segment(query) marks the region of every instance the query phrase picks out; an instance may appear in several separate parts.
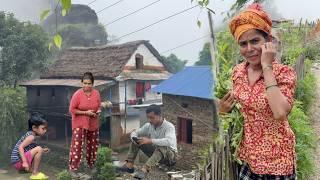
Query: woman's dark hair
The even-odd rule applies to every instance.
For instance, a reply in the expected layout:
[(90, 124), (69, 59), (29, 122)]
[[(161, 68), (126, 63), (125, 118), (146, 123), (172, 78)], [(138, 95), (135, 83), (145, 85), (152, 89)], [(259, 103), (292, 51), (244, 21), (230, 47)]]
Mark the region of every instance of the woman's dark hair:
[(264, 31), (259, 29), (256, 29), (258, 33), (259, 33), (266, 39), (264, 40), (268, 40), (268, 39), (270, 35)]
[(32, 127), (34, 126), (39, 127), (41, 125), (46, 125), (47, 123), (45, 116), (46, 115), (41, 114), (43, 113), (37, 112), (32, 112), (28, 121), (28, 130), (31, 131), (32, 131)]
[(154, 112), (154, 114), (160, 116), (161, 114), (161, 110), (160, 106), (153, 104), (149, 106), (146, 110), (146, 114), (148, 114), (152, 112)]
[(81, 80), (82, 83), (84, 79), (88, 79), (91, 80), (92, 84), (94, 83), (94, 78), (92, 73), (90, 72), (85, 72)]

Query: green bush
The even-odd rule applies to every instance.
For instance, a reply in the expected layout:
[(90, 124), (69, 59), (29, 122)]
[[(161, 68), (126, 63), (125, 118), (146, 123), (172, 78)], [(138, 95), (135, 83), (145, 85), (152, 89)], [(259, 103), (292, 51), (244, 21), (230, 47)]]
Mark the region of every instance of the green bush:
[(0, 87), (0, 107), (1, 111), (0, 116), (0, 130), (1, 128), (0, 135), (0, 155), (1, 153), (0, 160), (2, 162), (10, 162), (10, 156), (12, 148), (17, 141), (21, 134), (21, 132), (27, 132), (27, 121), (28, 117), (26, 111), (26, 95), (25, 88)]
[(316, 79), (314, 75), (311, 71), (311, 62), (310, 60), (306, 60), (306, 64), (305, 68), (306, 73), (303, 80), (298, 81), (296, 90), (295, 95), (295, 97), (297, 100), (302, 102), (302, 107), (305, 112), (309, 112), (308, 111), (310, 108), (315, 99), (315, 91), (314, 91), (316, 88)]
[(71, 176), (67, 170), (62, 170), (64, 171), (59, 172), (56, 176), (58, 180), (72, 180), (72, 177)]
[[(92, 179), (103, 180), (111, 180), (115, 179), (115, 168), (112, 163), (112, 150), (108, 148), (104, 147), (99, 147), (98, 149), (97, 156), (97, 160), (95, 164), (97, 171), (95, 174), (91, 174), (92, 178)], [(62, 171), (56, 175), (58, 180), (71, 180), (71, 176), (69, 172), (66, 170), (64, 170)]]
[(314, 173), (315, 167), (313, 159), (313, 154), (316, 142), (316, 136), (312, 127), (310, 123), (309, 117), (306, 115), (301, 102), (297, 101), (296, 101), (292, 110), (288, 118), (289, 120), (290, 126), (294, 132), (294, 133), (296, 137), (296, 142), (297, 164), (297, 169), (298, 179), (303, 179), (309, 176), (313, 173)]
[(102, 180), (106, 179), (110, 180), (115, 179), (115, 169), (112, 163), (112, 150), (108, 148), (104, 147), (100, 147), (98, 150), (97, 157), (96, 165), (97, 169), (97, 179), (101, 179)]
[(108, 162), (106, 162), (100, 169), (100, 171), (97, 177), (99, 177), (96, 179), (101, 180), (114, 180), (116, 175), (115, 172), (115, 168), (112, 163)]
[(103, 167), (103, 165), (107, 162), (112, 162), (112, 150), (108, 148), (104, 147), (101, 147), (98, 149), (97, 156), (96, 166), (98, 169)]

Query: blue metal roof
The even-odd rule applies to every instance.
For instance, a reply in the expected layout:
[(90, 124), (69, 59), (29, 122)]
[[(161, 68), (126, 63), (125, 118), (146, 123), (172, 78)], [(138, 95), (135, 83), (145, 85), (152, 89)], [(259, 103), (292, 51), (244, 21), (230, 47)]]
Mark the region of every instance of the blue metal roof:
[(202, 98), (209, 99), (213, 99), (213, 94), (214, 84), (213, 75), (210, 66), (191, 66), (183, 68), (183, 70), (175, 74), (168, 79), (162, 82), (157, 86), (152, 89), (153, 92), (157, 92), (167, 94), (187, 96)]

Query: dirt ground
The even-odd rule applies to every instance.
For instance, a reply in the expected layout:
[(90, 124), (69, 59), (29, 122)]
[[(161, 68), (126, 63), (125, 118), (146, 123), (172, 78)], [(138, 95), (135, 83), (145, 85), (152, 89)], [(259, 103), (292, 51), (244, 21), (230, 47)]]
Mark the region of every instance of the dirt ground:
[[(0, 168), (0, 180), (29, 180), (29, 178), (31, 174), (29, 173), (20, 173), (13, 168), (11, 167), (3, 167), (5, 168)], [(48, 175), (50, 180), (55, 180), (55, 174), (59, 172), (60, 170), (54, 167), (44, 164), (43, 163), (42, 168), (43, 172), (45, 172), (47, 176)]]

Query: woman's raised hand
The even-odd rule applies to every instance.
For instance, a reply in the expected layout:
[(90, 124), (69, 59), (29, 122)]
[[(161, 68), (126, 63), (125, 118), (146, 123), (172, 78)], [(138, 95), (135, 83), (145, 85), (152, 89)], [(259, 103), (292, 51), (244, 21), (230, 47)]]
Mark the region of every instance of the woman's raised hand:
[(269, 65), (272, 65), (272, 63), (274, 60), (276, 56), (277, 51), (276, 48), (275, 44), (272, 42), (266, 42), (268, 43), (264, 43), (261, 47), (262, 51), (261, 56), (261, 62), (262, 68), (263, 68)]
[(219, 100), (219, 113), (226, 113), (230, 112), (236, 103), (235, 97), (232, 91), (229, 91), (223, 98)]

